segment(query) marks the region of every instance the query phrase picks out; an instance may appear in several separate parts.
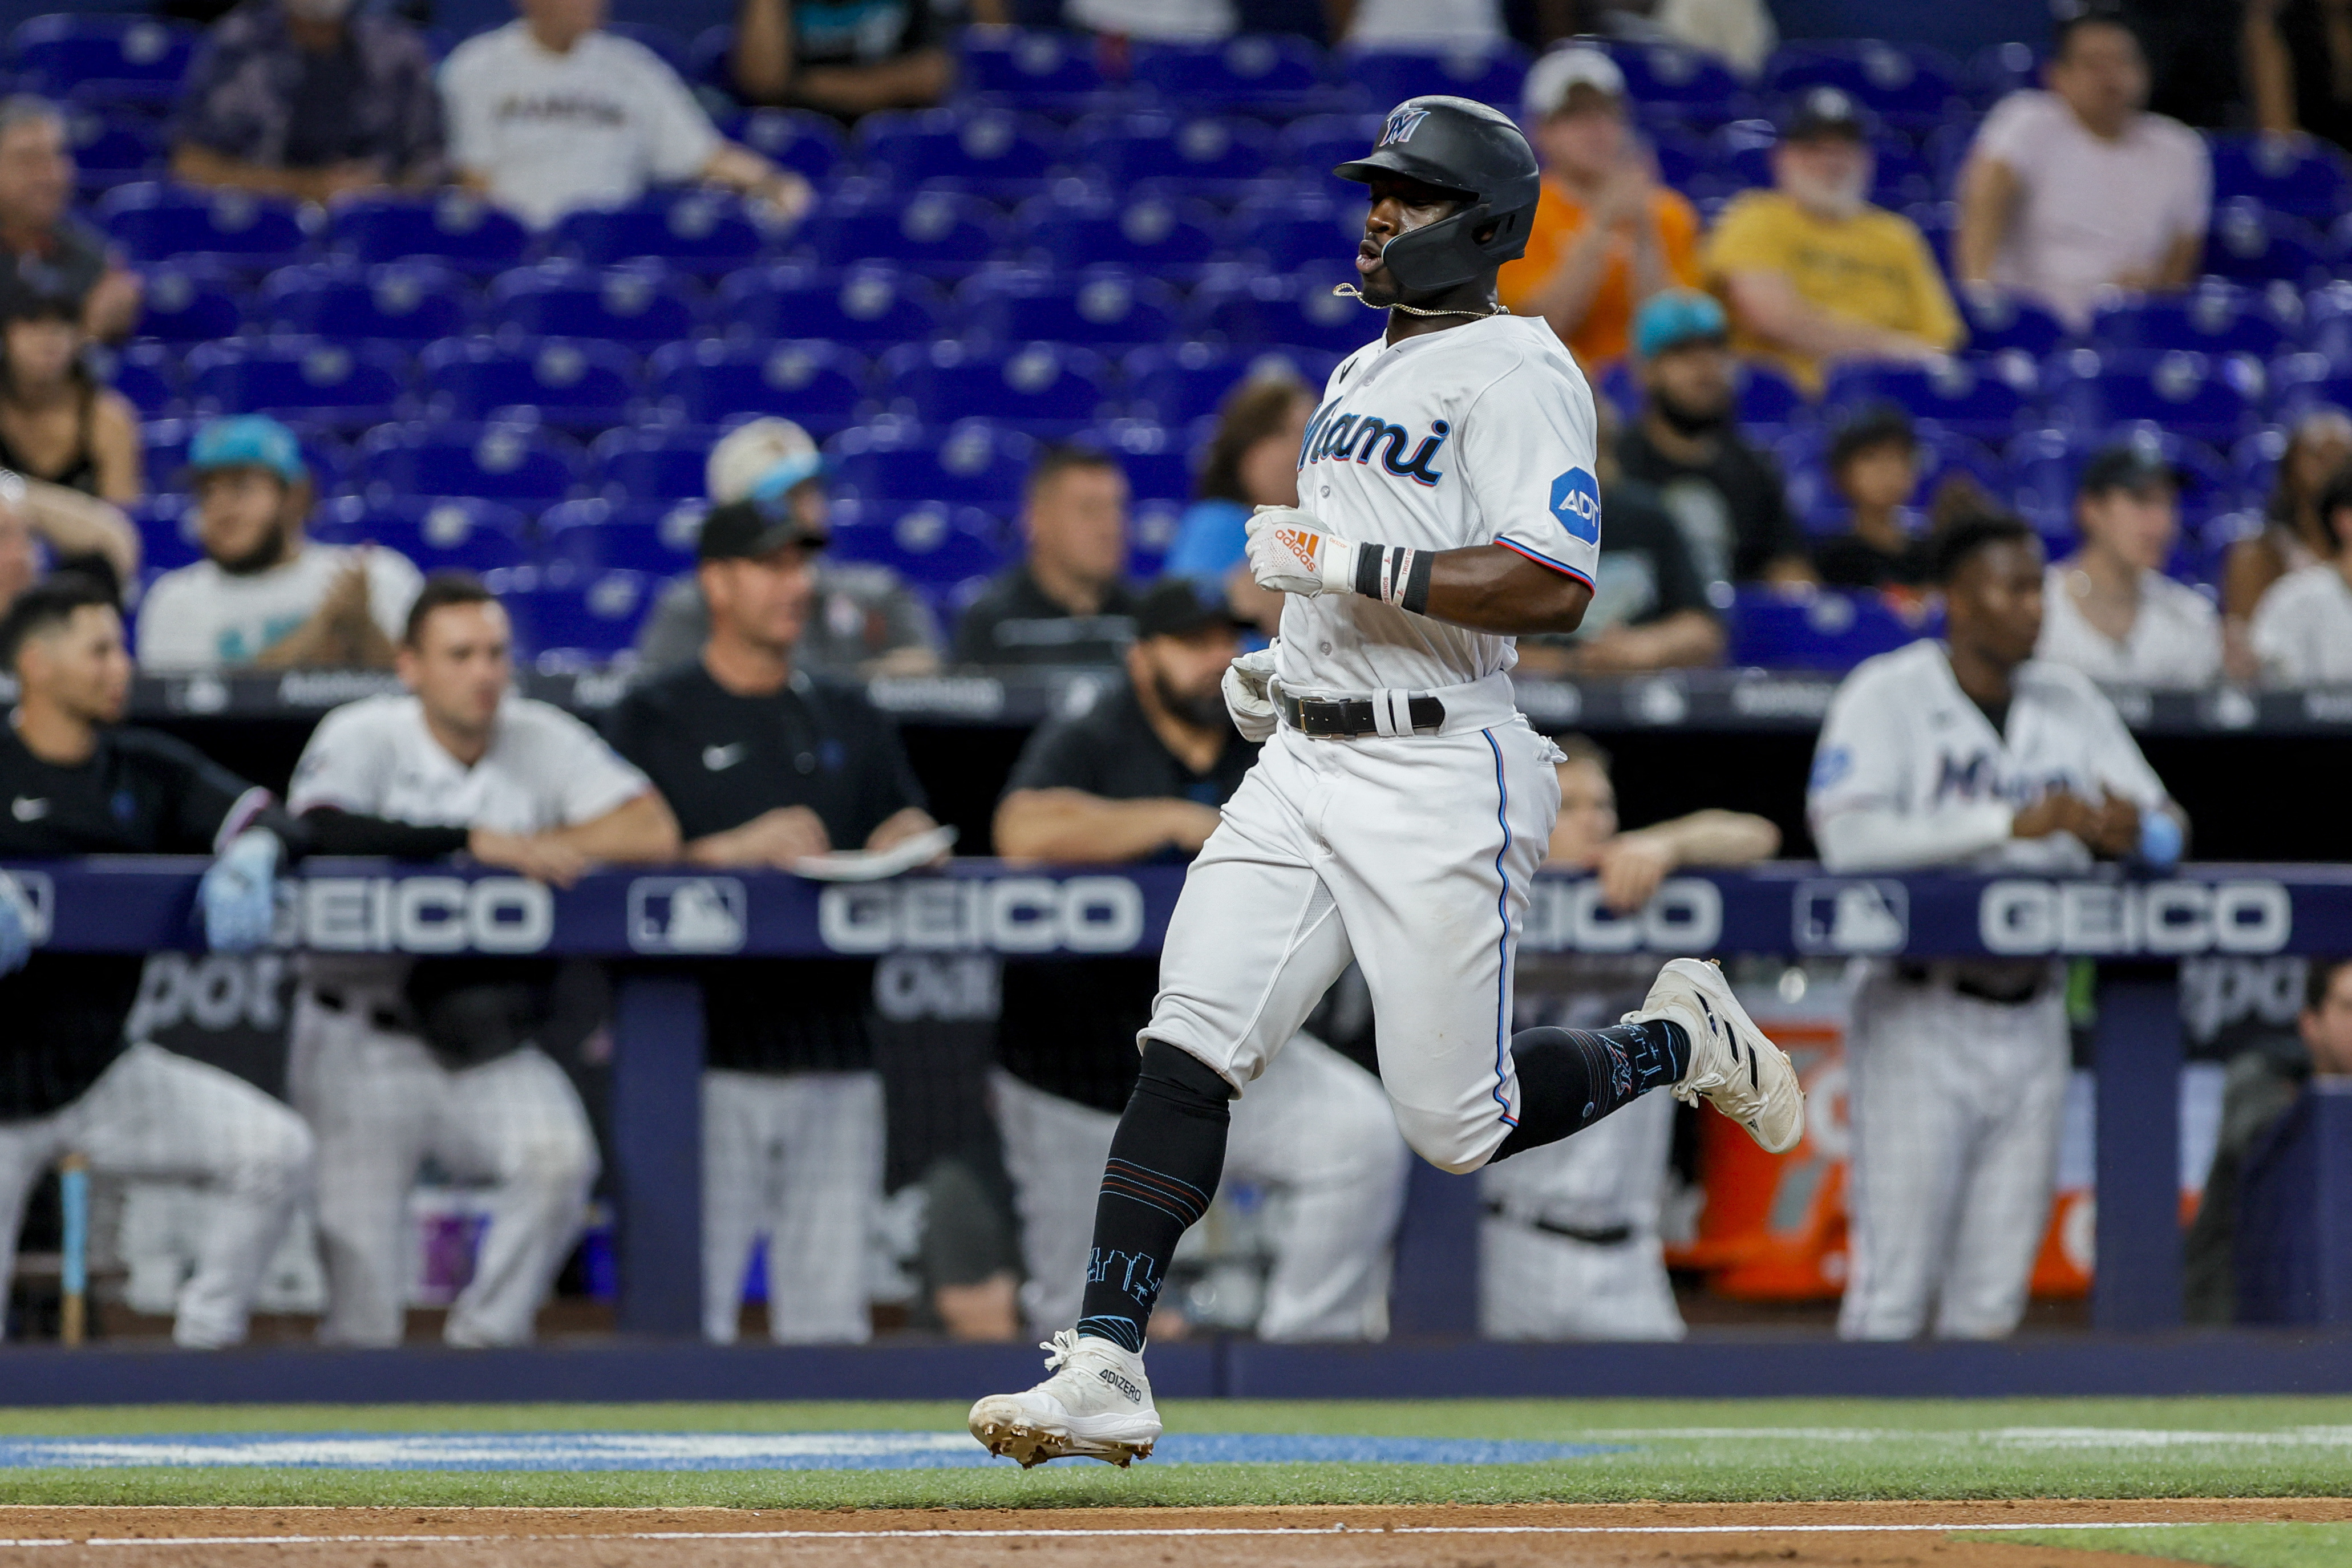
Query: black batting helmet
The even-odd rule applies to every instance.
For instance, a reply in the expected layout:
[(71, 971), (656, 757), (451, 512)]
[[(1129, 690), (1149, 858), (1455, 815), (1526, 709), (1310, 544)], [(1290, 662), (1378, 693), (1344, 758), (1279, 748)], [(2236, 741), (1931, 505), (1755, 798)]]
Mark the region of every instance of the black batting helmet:
[(1509, 117), (1485, 104), (1452, 96), (1422, 96), (1402, 102), (1387, 115), (1379, 143), (1368, 156), (1336, 167), (1339, 178), (1368, 183), (1382, 174), (1401, 175), (1451, 193), (1466, 202), (1465, 209), (1439, 222), (1391, 239), (1382, 257), (1400, 287), (1411, 295), (1433, 293), (1474, 280), (1490, 267), (1522, 256), (1539, 195), (1539, 168), (1526, 138)]

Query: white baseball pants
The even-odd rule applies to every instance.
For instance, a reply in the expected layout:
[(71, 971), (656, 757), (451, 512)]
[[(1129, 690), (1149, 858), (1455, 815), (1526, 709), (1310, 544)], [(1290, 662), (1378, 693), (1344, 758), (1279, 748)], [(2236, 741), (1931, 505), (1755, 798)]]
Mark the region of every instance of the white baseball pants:
[[(1525, 1340), (1679, 1340), (1685, 1332), (1666, 1272), (1659, 1230), (1664, 1184), (1671, 1155), (1675, 1103), (1669, 1094), (1653, 1092), (1564, 1140), (1519, 1154), (1480, 1173), (1481, 1193), (1489, 1211), (1481, 1229), (1480, 1324), (1485, 1337)], [(1623, 1239), (1586, 1239), (1537, 1228), (1538, 1220), (1597, 1238), (1623, 1232)]]
[(232, 1073), (142, 1042), (131, 1045), (80, 1097), (45, 1117), (0, 1124), (0, 1302), (5, 1302), (13, 1275), (16, 1240), (27, 1195), (50, 1166), (66, 1153), (82, 1153), (96, 1176), (199, 1182), (211, 1198), (209, 1222), (198, 1242), (194, 1270), (177, 1293), (173, 1340), (184, 1348), (215, 1348), (243, 1342), (255, 1293), (311, 1179), (315, 1147), (310, 1133), (295, 1112)]
[(742, 1284), (754, 1240), (765, 1235), (769, 1333), (776, 1343), (865, 1343), (871, 1335), (867, 1284), (868, 1242), (880, 1202), (886, 1144), (883, 1084), (873, 1071), (770, 1073), (709, 1069), (703, 1073), (703, 1291), (705, 1338), (732, 1344), (738, 1337)]
[(2069, 1066), (2063, 987), (2053, 982), (2032, 1002), (2006, 1007), (1881, 974), (1857, 993), (1847, 1046), (1852, 1147), (1849, 1168), (1850, 1263), (1838, 1331), (1848, 1339), (1900, 1340), (1919, 1335), (1932, 1320), (1938, 1337), (1993, 1339), (2013, 1331), (2023, 1313), (2033, 1264), (2048, 1224)]
[(444, 1338), (460, 1346), (520, 1345), (532, 1338), (535, 1316), (580, 1233), (600, 1161), (589, 1120), (571, 1081), (552, 1060), (530, 1046), (478, 1065), (450, 1070), (413, 1034), (382, 1030), (361, 1012), (327, 1009), (306, 990), (298, 997), (291, 1037), (289, 1087), (319, 1141), (318, 1221), (329, 1282), (329, 1306), (319, 1333), (328, 1343), (383, 1347), (400, 1343), (415, 1249), (406, 1197), (427, 1155), (457, 1178), (489, 1185), (489, 1219), (478, 1247), (473, 1277), (449, 1309)]
[[(1265, 1340), (1354, 1340), (1385, 1337), (1390, 1252), (1404, 1199), (1410, 1161), (1383, 1092), (1370, 1075), (1309, 1034), (1296, 1037), (1233, 1108), (1224, 1169), (1227, 1177), (1280, 1185), (1289, 1198), (1255, 1333)], [(1070, 1325), (1079, 1314), (1098, 1192), (1119, 1116), (1061, 1098), (1000, 1071), (993, 1074), (993, 1102), (1022, 1228), (1024, 1318), (1042, 1333)]]
[(1552, 745), (1516, 716), (1489, 728), (1448, 735), (1317, 741), (1285, 727), (1268, 741), (1190, 872), (1163, 947), (1160, 988), (1146, 1034), (1191, 1052), (1243, 1091), (1264, 1071), (1352, 958), (1361, 966), (1377, 1017), (1380, 1070), (1400, 1132), (1422, 1157), (1456, 1175), (1480, 1168), (1516, 1124), (1520, 1099), (1511, 1054), (1513, 966), (1531, 877), (1545, 854), (1559, 797)]

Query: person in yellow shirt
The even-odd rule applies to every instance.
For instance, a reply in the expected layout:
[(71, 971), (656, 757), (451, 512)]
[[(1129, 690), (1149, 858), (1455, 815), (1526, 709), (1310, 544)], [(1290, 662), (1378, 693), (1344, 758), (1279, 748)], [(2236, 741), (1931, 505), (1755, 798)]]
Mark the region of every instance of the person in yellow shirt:
[(1642, 302), (1665, 287), (1696, 286), (1699, 278), (1696, 214), (1683, 195), (1658, 184), (1653, 162), (1628, 127), (1624, 78), (1609, 55), (1590, 47), (1568, 46), (1537, 60), (1526, 79), (1522, 116), (1543, 166), (1545, 178), (1525, 254), (1501, 269), (1498, 297), (1515, 313), (1546, 318), (1590, 377), (1628, 352), (1630, 321)]
[(1801, 98), (1773, 152), (1774, 189), (1744, 193), (1725, 210), (1706, 248), (1708, 283), (1725, 296), (1733, 318), (1735, 351), (1778, 363), (1809, 392), (1819, 393), (1827, 367), (1839, 361), (1930, 361), (1957, 349), (1964, 328), (1925, 239), (1910, 220), (1867, 202), (1874, 163), (1861, 108), (1843, 91), (1824, 86)]

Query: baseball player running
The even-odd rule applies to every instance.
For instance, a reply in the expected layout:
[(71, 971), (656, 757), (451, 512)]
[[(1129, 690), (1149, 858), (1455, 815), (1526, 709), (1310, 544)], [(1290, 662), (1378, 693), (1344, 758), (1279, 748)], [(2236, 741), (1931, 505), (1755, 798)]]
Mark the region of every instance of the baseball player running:
[(1052, 1338), (1045, 1383), (975, 1404), (968, 1425), (983, 1445), (1028, 1465), (1071, 1454), (1125, 1463), (1150, 1451), (1160, 1430), (1141, 1358), (1152, 1306), (1179, 1237), (1205, 1210), (1223, 1166), (1231, 1100), (1255, 1079), (1352, 958), (1360, 963), (1374, 998), (1381, 1078), (1405, 1140), (1439, 1167), (1459, 1174), (1570, 1134), (1654, 1087), (1709, 1099), (1776, 1152), (1800, 1139), (1803, 1103), (1790, 1064), (1750, 1022), (1713, 966), (1677, 958), (1661, 972), (1642, 1009), (1609, 1030), (1510, 1031), (1515, 939), (1558, 803), (1554, 747), (1515, 710), (1508, 676), (1516, 634), (1574, 631), (1590, 601), (1600, 526), (1591, 396), (1577, 366), (1545, 323), (1509, 317), (1494, 296), (1496, 268), (1522, 252), (1539, 189), (1534, 155), (1507, 116), (1463, 99), (1422, 96), (1391, 111), (1375, 151), (1335, 172), (1370, 189), (1354, 294), (1388, 313), (1387, 331), (1335, 370), (1300, 450), (1299, 508), (1262, 508), (1250, 522), (1249, 560), (1257, 583), (1288, 595), (1276, 647), (1235, 661), (1224, 684), (1235, 722), (1265, 747), (1192, 868), (1163, 947), (1160, 996), (1139, 1042), (1141, 1068), (1106, 1163), (1079, 1322)]

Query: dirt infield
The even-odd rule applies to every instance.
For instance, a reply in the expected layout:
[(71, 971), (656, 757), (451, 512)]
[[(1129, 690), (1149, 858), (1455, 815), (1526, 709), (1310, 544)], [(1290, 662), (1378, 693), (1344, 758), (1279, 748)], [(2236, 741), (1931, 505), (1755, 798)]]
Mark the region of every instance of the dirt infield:
[(1767, 1563), (1805, 1568), (2148, 1568), (2151, 1559), (1948, 1539), (1948, 1531), (2052, 1525), (2287, 1521), (2352, 1521), (2352, 1499), (1625, 1505), (1402, 1508), (835, 1511), (184, 1508), (0, 1508), (0, 1563), (159, 1568), (684, 1568), (688, 1564), (889, 1565), (1003, 1564), (1025, 1568), (1263, 1568), (1297, 1563), (1327, 1568), (1639, 1568)]

